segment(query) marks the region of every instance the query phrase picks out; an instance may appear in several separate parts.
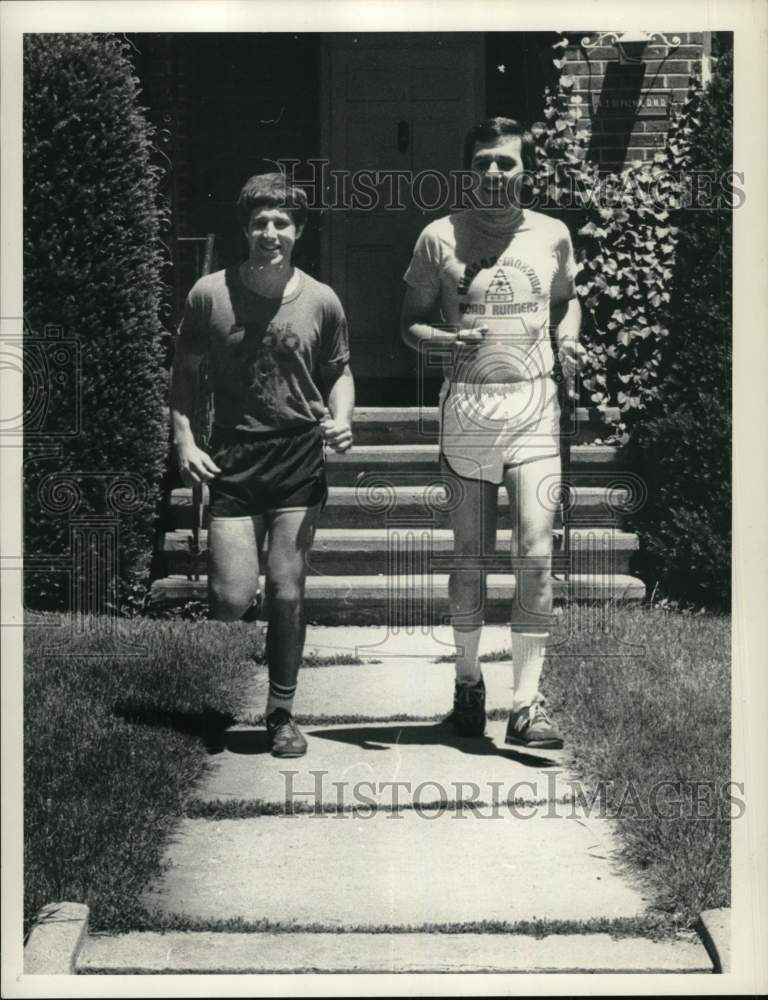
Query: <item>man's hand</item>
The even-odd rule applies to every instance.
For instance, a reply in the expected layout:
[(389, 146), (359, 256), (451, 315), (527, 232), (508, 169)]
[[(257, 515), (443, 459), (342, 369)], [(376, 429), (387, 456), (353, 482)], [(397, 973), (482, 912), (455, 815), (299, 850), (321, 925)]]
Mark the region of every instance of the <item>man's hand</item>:
[(558, 357), (563, 377), (566, 382), (569, 397), (575, 398), (578, 394), (574, 384), (574, 380), (582, 368), (586, 355), (586, 350), (578, 341), (570, 340), (565, 340), (558, 345)]
[(489, 331), (489, 327), (484, 324), (480, 324), (471, 328), (459, 328), (456, 334), (456, 343), (461, 346), (475, 346), (481, 344)]
[(350, 424), (346, 421), (331, 417), (330, 411), (326, 408), (325, 413), (320, 425), (325, 443), (338, 453), (343, 453), (351, 447), (353, 442), (353, 436)]
[(586, 356), (586, 349), (577, 341), (567, 340), (559, 343), (558, 354), (563, 373), (566, 378), (573, 378), (578, 374), (582, 367)]
[(177, 446), (177, 456), (182, 480), (186, 486), (193, 486), (205, 483), (221, 473), (221, 470), (205, 452), (194, 444), (181, 444)]

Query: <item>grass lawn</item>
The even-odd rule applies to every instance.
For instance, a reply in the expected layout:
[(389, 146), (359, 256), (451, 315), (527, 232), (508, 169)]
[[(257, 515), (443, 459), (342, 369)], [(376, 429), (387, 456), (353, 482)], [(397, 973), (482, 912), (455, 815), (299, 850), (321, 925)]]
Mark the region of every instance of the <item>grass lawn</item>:
[[(181, 812), (183, 800), (206, 763), (205, 738), (234, 717), (248, 672), (246, 658), (261, 654), (260, 632), (244, 625), (136, 620), (123, 623), (131, 641), (144, 644), (144, 653), (135, 657), (42, 655), (54, 640), (51, 629), (32, 624), (55, 619), (32, 615), (25, 630), (25, 814), (24, 845), (26, 926), (44, 903), (66, 900), (87, 902), (94, 929), (130, 929), (141, 915), (137, 897), (149, 878), (158, 872), (166, 835)], [(98, 653), (100, 639), (88, 635), (68, 647), (69, 653)]]
[[(137, 657), (98, 656), (100, 639), (85, 635), (67, 654), (42, 655), (52, 641), (51, 617), (31, 616), (26, 630), (25, 705), (25, 913), (27, 925), (44, 903), (65, 900), (87, 902), (94, 930), (122, 931), (145, 923), (138, 895), (159, 868), (165, 841), (207, 759), (206, 741), (238, 714), (251, 661), (263, 662), (262, 630), (242, 624), (139, 620), (123, 622), (125, 633), (145, 650)], [(592, 655), (549, 657), (544, 689), (557, 722), (565, 731), (589, 796), (604, 784), (606, 806), (617, 818), (628, 861), (643, 872), (655, 890), (660, 913), (672, 925), (689, 926), (704, 908), (727, 905), (729, 897), (729, 809), (719, 793), (730, 777), (730, 618), (643, 609), (616, 609), (615, 635), (642, 646), (643, 656)], [(664, 780), (683, 783), (658, 799), (664, 809), (679, 800), (683, 807), (667, 819), (649, 805), (653, 786)], [(692, 782), (705, 782), (695, 818)], [(326, 665), (326, 657), (306, 665)]]
[(730, 905), (730, 814), (740, 814), (722, 795), (730, 778), (730, 616), (684, 614), (657, 609), (626, 608), (615, 611), (615, 634), (626, 642), (639, 644), (646, 654), (636, 657), (551, 657), (546, 668), (544, 686), (549, 706), (575, 752), (576, 768), (585, 778), (585, 790), (594, 794), (602, 784), (607, 808), (616, 818), (627, 861), (644, 875), (655, 891), (656, 905), (676, 924), (690, 926), (704, 909)]

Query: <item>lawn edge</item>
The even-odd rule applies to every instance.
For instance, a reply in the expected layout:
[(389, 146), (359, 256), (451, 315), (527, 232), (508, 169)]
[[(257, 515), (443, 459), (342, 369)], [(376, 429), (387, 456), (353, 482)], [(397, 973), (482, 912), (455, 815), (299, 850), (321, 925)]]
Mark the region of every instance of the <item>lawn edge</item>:
[(77, 959), (87, 939), (90, 913), (87, 905), (74, 902), (47, 903), (36, 916), (24, 948), (24, 975), (75, 975)]

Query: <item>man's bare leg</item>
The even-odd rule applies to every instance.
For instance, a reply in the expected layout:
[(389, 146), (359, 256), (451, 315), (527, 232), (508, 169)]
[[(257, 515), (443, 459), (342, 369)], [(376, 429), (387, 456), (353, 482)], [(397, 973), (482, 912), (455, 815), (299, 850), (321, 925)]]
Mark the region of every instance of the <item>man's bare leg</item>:
[(483, 563), (484, 558), (493, 555), (495, 548), (498, 486), (484, 481), (457, 477), (443, 457), (441, 463), (442, 473), (458, 501), (450, 516), (454, 545), (454, 555), (458, 557), (459, 566), (451, 571), (449, 578), (449, 604), (457, 653), (456, 666), (456, 687), (454, 705), (454, 722), (461, 735), (482, 735), (485, 726), (484, 689), (481, 684), (482, 674), (478, 660), (478, 648), (484, 619), (487, 588), (486, 579), (487, 570)]
[(237, 621), (251, 605), (258, 592), (259, 558), (267, 528), (265, 517), (260, 515), (251, 517), (211, 518), (208, 533), (209, 563), (209, 596), (211, 617), (220, 621)]
[(551, 567), (554, 508), (540, 500), (540, 486), (543, 481), (550, 482), (560, 478), (560, 459), (558, 455), (505, 468), (504, 484), (508, 491), (512, 532), (512, 555), (531, 559), (530, 567), (516, 574), (517, 580), (511, 623), (514, 631), (549, 632), (552, 607), (552, 584)]
[(275, 511), (268, 513), (269, 529), (269, 546), (266, 564), (266, 597), (268, 613), (266, 652), (269, 671), (270, 691), (266, 715), (279, 707), (291, 713), (303, 651), (306, 627), (304, 613), (304, 596), (308, 557), (313, 541), (320, 507), (307, 509)]

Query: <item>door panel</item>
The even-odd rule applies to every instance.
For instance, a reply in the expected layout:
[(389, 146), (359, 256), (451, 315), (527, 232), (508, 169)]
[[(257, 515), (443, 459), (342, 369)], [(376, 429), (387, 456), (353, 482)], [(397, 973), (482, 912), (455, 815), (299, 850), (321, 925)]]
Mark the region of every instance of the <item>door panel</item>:
[(395, 207), (387, 196), (394, 186), (391, 174), (377, 187), (378, 203), (367, 211), (336, 205), (327, 212), (324, 253), (326, 279), (339, 294), (349, 318), (353, 370), (358, 378), (411, 379), (417, 374), (416, 355), (400, 340), (398, 324), (404, 286), (402, 280), (417, 235), (431, 219), (448, 213), (454, 205), (444, 199), (450, 188), (434, 178), (425, 178), (420, 188), (421, 201), (433, 207), (426, 209), (413, 202), (411, 178), (422, 170), (446, 173), (461, 168), (463, 139), (468, 127), (484, 115), (483, 34), (461, 35), (358, 36), (357, 45), (350, 36), (332, 36), (325, 41), (325, 151), (332, 171), (406, 171), (409, 178), (400, 182), (401, 207)]

